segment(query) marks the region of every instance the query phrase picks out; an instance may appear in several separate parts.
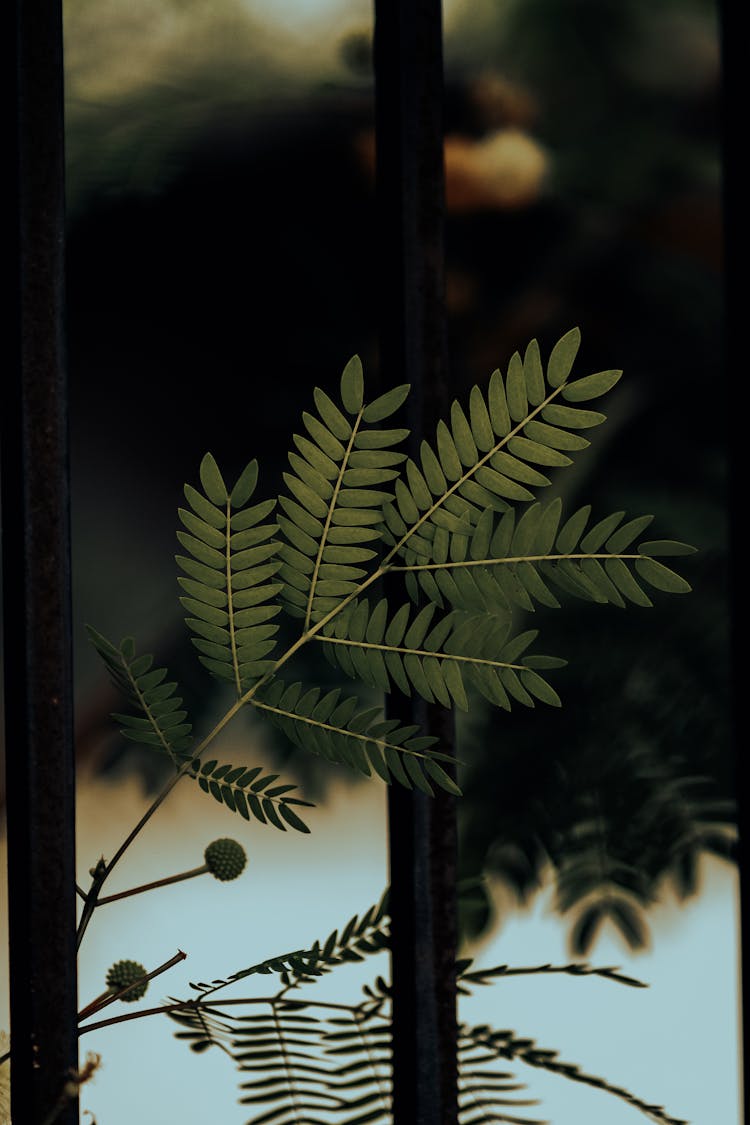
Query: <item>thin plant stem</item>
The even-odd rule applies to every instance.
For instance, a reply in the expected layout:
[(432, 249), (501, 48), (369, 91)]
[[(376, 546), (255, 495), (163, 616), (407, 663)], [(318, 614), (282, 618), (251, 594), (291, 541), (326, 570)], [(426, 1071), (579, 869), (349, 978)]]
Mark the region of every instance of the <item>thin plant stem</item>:
[[(155, 1015), (183, 1011), (210, 1011), (218, 1006), (214, 1003), (200, 1000), (188, 1000), (175, 1002), (118, 1016), (88, 1024), (79, 1028), (79, 1037), (88, 1032), (120, 1023)], [(279, 1002), (280, 996), (272, 997), (246, 997), (225, 999), (220, 1002), (222, 1008), (229, 1006), (262, 1004), (269, 1005)], [(316, 1007), (351, 1013), (352, 1009), (350, 1005), (338, 1003), (308, 1000), (289, 1002), (303, 1007)]]
[(192, 878), (210, 872), (207, 863), (198, 867), (185, 872), (170, 876), (111, 895), (98, 898), (96, 905), (99, 906), (141, 893), (156, 888)]
[(129, 985), (115, 993), (108, 991), (97, 998), (84, 1008), (78, 1015), (79, 1021), (86, 1018), (117, 1000), (133, 989), (165, 972), (176, 964), (185, 959), (187, 955), (183, 951), (179, 950), (173, 957), (149, 973), (143, 975)]
[(83, 938), (96, 906), (99, 891), (107, 875), (107, 866), (102, 856), (97, 864), (91, 871), (92, 880), (90, 889), (85, 897), (83, 909), (76, 933), (76, 949), (79, 949)]

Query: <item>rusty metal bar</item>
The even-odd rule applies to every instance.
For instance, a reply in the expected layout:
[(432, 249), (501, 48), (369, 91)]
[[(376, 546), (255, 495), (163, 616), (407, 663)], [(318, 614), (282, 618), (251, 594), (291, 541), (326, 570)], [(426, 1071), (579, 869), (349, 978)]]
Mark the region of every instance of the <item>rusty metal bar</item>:
[(77, 1062), (76, 1013), (74, 780), (66, 384), (63, 353), (64, 271), (64, 179), (62, 17), (60, 0), (16, 0), (8, 6), (4, 44), (11, 119), (6, 134), (11, 201), (6, 210), (9, 329), (5, 338), (7, 365), (1, 386), (0, 441), (2, 485), (5, 718), (8, 847), (12, 1100), (13, 1122), (43, 1125), (49, 1120), (68, 1125), (78, 1121), (77, 1100), (63, 1097), (68, 1072)]
[[(379, 259), (379, 338), (381, 378), (387, 386), (408, 381), (412, 387), (406, 423), (412, 430), (410, 454), (416, 457), (422, 437), (431, 433), (449, 404), (443, 297), (443, 217), (444, 213), (442, 20), (440, 0), (375, 0), (376, 175)], [(433, 799), (393, 786), (389, 794), (389, 829), (392, 926), (394, 1125), (455, 1125), (457, 1113), (455, 974), (456, 930), (456, 823), (454, 798), (439, 792)], [(442, 708), (399, 696), (389, 698), (388, 713), (439, 735), (444, 748), (453, 745), (452, 715)]]

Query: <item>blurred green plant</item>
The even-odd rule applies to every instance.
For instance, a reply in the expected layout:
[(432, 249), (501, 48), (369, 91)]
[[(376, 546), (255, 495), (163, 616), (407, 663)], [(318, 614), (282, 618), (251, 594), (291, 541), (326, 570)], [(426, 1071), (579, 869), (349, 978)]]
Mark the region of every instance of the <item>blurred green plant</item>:
[[(477, 698), (505, 711), (561, 703), (547, 676), (566, 661), (531, 651), (539, 631), (517, 628), (517, 617), (537, 605), (556, 608), (567, 595), (596, 604), (651, 606), (650, 592), (686, 594), (691, 586), (659, 558), (692, 554), (693, 548), (674, 540), (644, 538), (653, 517), (614, 512), (592, 523), (589, 505), (563, 518), (561, 498), (541, 503), (535, 493), (550, 485), (549, 470), (568, 467), (589, 442), (581, 433), (602, 423), (606, 416), (584, 405), (606, 394), (622, 377), (618, 369), (572, 378), (581, 335), (575, 328), (558, 340), (544, 365), (536, 340), (512, 356), (505, 376), (495, 370), (485, 391), (473, 387), (466, 409), (454, 401), (449, 420), (438, 423), (434, 442), (422, 441), (418, 463), (396, 449), (409, 432), (385, 422), (401, 409), (410, 388), (402, 385), (366, 403), (361, 362), (355, 356), (342, 372), (338, 402), (316, 387), (315, 411), (302, 414), (304, 434), (295, 434), (282, 494), (276, 499), (257, 499), (258, 463), (251, 460), (230, 489), (211, 453), (200, 462), (200, 488), (185, 484), (186, 508), (180, 508), (180, 599), (197, 657), (213, 677), (230, 685), (235, 699), (206, 736), (197, 741), (177, 683), (128, 637), (117, 647), (91, 627), (88, 635), (130, 708), (114, 715), (126, 738), (163, 754), (172, 766), (171, 777), (112, 857), (93, 866), (78, 929), (79, 946), (98, 906), (208, 871), (223, 881), (238, 877), (246, 864), (242, 846), (224, 838), (206, 847), (203, 866), (112, 896), (101, 894), (110, 873), (177, 783), (185, 778), (244, 821), (307, 833), (295, 787), (260, 769), (205, 757), (231, 719), (250, 707), (301, 748), (337, 765), (432, 795), (435, 786), (457, 796), (456, 761), (437, 741), (337, 687), (326, 689), (286, 676), (304, 649), (318, 647), (336, 670), (373, 692), (399, 691), (469, 713)], [(313, 948), (276, 956), (216, 981), (194, 984), (197, 997), (82, 1025), (80, 1032), (159, 1012), (177, 1019), (195, 1051), (219, 1045), (249, 1074), (242, 1103), (271, 1106), (251, 1122), (310, 1120), (321, 1111), (346, 1125), (389, 1120), (389, 985), (379, 976), (360, 1004), (334, 1005), (288, 997), (340, 964), (385, 951), (389, 941), (387, 897)], [(522, 1121), (508, 1112), (531, 1102), (517, 1099), (506, 1072), (491, 1070), (497, 1060), (517, 1059), (608, 1090), (659, 1122), (677, 1124), (667, 1113), (507, 1032), (461, 1026), (459, 1052), (462, 1080), (460, 1120), (475, 1125), (490, 1120)], [(116, 999), (132, 1001), (145, 993), (149, 980), (185, 957), (182, 952), (150, 973), (135, 961), (118, 962), (108, 973), (106, 990), (79, 1013), (87, 1021)], [(475, 970), (464, 960), (457, 965), (461, 992), (509, 974), (539, 972), (594, 973), (630, 986), (639, 984), (616, 971), (580, 965)], [(589, 839), (602, 836), (602, 821), (592, 809), (560, 880), (561, 895), (592, 889), (586, 866)], [(607, 916), (626, 933), (634, 926), (620, 884), (579, 919), (579, 931), (589, 933)], [(280, 976), (281, 988), (272, 998), (214, 998), (225, 987), (255, 974)], [(403, 577), (405, 600), (394, 610), (379, 592), (381, 580), (396, 573)], [(236, 1016), (224, 1010), (232, 1005), (265, 1005), (262, 1013)], [(291, 643), (280, 643), (282, 613), (296, 625)]]

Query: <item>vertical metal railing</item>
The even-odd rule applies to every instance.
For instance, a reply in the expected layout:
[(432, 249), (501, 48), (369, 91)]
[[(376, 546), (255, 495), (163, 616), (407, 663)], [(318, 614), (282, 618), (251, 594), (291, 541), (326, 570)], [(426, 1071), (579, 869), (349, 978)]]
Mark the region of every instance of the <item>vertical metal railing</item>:
[[(449, 403), (443, 292), (443, 217), (444, 213), (442, 20), (440, 0), (375, 0), (375, 70), (378, 242), (379, 252), (379, 340), (381, 377), (387, 386), (407, 381), (413, 386), (407, 423), (411, 430), (411, 455), (418, 458), (422, 436), (431, 435)], [(431, 798), (393, 786), (389, 794), (389, 834), (392, 926), (394, 1125), (454, 1125), (457, 1119), (455, 951), (456, 947), (456, 824), (454, 799), (442, 792)], [(441, 707), (398, 696), (389, 702), (389, 713), (439, 736), (444, 747), (453, 745), (452, 715)]]
[[(6, 80), (11, 84), (11, 125), (5, 143), (12, 151), (5, 182), (11, 185), (6, 264), (10, 301), (0, 405), (2, 483), (5, 717), (9, 891), (12, 1118), (19, 1125), (44, 1125), (57, 1111), (68, 1072), (77, 1060), (76, 1011), (74, 786), (66, 390), (63, 354), (64, 259), (64, 187), (62, 14), (59, 0), (12, 0), (5, 17)], [(54, 1119), (64, 1125), (78, 1121), (77, 1100), (71, 1099)]]
[[(11, 983), (12, 1109), (14, 1121), (42, 1125), (53, 1115), (69, 1068), (76, 1065), (75, 872), (66, 388), (63, 351), (64, 181), (62, 26), (59, 0), (19, 0), (12, 6), (9, 66), (13, 89), (16, 180), (9, 265), (15, 300), (2, 398), (2, 491)], [(381, 367), (390, 382), (409, 381), (414, 388), (410, 420), (413, 453), (448, 403), (443, 305), (442, 24), (439, 0), (376, 0), (376, 111), (381, 298), (380, 319)], [(389, 810), (393, 900), (394, 1048), (394, 1115), (397, 1125), (449, 1125), (456, 1120), (455, 950), (455, 805), (448, 795), (430, 799), (393, 788)], [(452, 717), (442, 709), (401, 699), (394, 706), (451, 745)], [(71, 1100), (56, 1119), (69, 1125), (78, 1120), (77, 1103)]]

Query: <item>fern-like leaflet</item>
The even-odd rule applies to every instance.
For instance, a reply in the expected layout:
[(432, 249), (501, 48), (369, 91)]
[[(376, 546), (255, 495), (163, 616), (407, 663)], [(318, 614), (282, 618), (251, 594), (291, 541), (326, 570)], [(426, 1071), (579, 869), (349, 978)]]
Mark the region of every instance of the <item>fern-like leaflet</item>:
[(181, 709), (182, 697), (177, 696), (178, 684), (167, 680), (167, 668), (153, 668), (154, 657), (145, 653), (137, 657), (133, 638), (123, 638), (119, 649), (93, 628), (87, 625), (88, 636), (102, 659), (113, 682), (132, 706), (139, 711), (138, 715), (114, 713), (113, 717), (122, 725), (121, 733), (127, 739), (165, 752), (177, 767), (184, 761), (192, 741), (191, 735), (192, 725), (187, 719), (187, 712)]
[(286, 540), (279, 553), (284, 562), (280, 574), (287, 584), (283, 595), (290, 614), (304, 618), (305, 630), (338, 607), (342, 598), (356, 593), (367, 571), (361, 567), (377, 556), (370, 544), (379, 540), (383, 505), (392, 495), (381, 487), (399, 476), (395, 468), (405, 457), (389, 448), (405, 438), (409, 431), (374, 429), (374, 425), (394, 413), (407, 397), (408, 386), (398, 387), (365, 407), (362, 366), (358, 357), (352, 357), (341, 377), (341, 408), (318, 387), (313, 394), (319, 418), (305, 412), (303, 420), (310, 437), (293, 436), (297, 451), (288, 454), (292, 472), (283, 475), (291, 496), (281, 495), (280, 504), (286, 514), (278, 519)]
[(278, 625), (272, 623), (282, 608), (273, 601), (283, 584), (272, 581), (281, 564), (277, 559), (276, 523), (265, 522), (275, 507), (273, 499), (247, 506), (255, 493), (258, 477), (257, 460), (250, 461), (230, 492), (212, 455), (206, 453), (199, 470), (203, 493), (186, 483), (184, 491), (191, 510), (180, 508), (178, 514), (186, 530), (178, 532), (178, 539), (191, 557), (177, 555), (177, 562), (187, 576), (177, 579), (185, 593), (179, 600), (191, 615), (186, 620), (201, 662), (218, 678), (232, 682), (238, 697), (274, 666), (268, 655), (273, 651)]
[(287, 825), (297, 831), (308, 833), (309, 829), (292, 807), (315, 807), (310, 803), (290, 795), (298, 786), (291, 784), (273, 785), (280, 775), (263, 773), (261, 767), (234, 766), (214, 760), (201, 763), (199, 758), (192, 762), (192, 776), (197, 779), (200, 788), (213, 796), (216, 801), (247, 820), (252, 817), (261, 823), (269, 823), (284, 832)]
[(317, 941), (308, 949), (279, 955), (234, 973), (225, 979), (192, 985), (204, 997), (250, 976), (278, 973), (286, 991), (303, 983), (308, 984), (345, 962), (357, 962), (388, 947), (390, 938), (388, 912), (389, 894), (387, 890), (378, 903), (371, 906), (362, 916), (354, 915), (340, 931), (334, 930), (324, 941)]
[(431, 561), (396, 567), (419, 585), (410, 584), (413, 597), (420, 588), (440, 606), (446, 601), (452, 606), (469, 611), (484, 610), (502, 615), (518, 608), (531, 613), (537, 603), (553, 609), (561, 606), (549, 584), (578, 598), (625, 608), (626, 600), (645, 608), (653, 604), (635, 575), (657, 590), (673, 593), (688, 593), (691, 587), (684, 579), (658, 561), (656, 556), (693, 554), (693, 547), (674, 541), (645, 541), (632, 545), (654, 517), (641, 516), (622, 523), (626, 512), (615, 512), (587, 529), (591, 509), (588, 505), (576, 511), (560, 526), (562, 503), (559, 498), (548, 504), (532, 503), (518, 520), (511, 509), (496, 522), (490, 510), (483, 513), (471, 534), (449, 539), (436, 533)]
[[(170, 1009), (169, 1014), (182, 1028), (176, 1035), (199, 1053), (214, 1045), (232, 1056), (243, 1077), (240, 1102), (255, 1109), (246, 1125), (264, 1125), (273, 1121), (291, 1125), (304, 1121), (314, 1125), (390, 1125), (392, 1088), (391, 988), (381, 976), (363, 988), (364, 1000), (348, 1004), (288, 996), (291, 989), (314, 983), (322, 975), (344, 962), (386, 950), (388, 943), (388, 891), (379, 902), (307, 950), (273, 957), (221, 980), (193, 986), (201, 995)], [(590, 1075), (512, 1031), (460, 1024), (458, 1041), (459, 1125), (545, 1125), (521, 1112), (538, 1104), (538, 1099), (518, 1096), (525, 1087), (503, 1064), (515, 1060), (599, 1089), (623, 1100), (660, 1125), (687, 1125), (659, 1107), (604, 1079)], [(470, 959), (455, 964), (461, 995), (508, 976), (551, 973), (595, 977), (632, 987), (645, 987), (643, 983), (611, 967), (597, 968), (584, 963), (475, 969)], [(283, 987), (272, 996), (221, 1000), (215, 993), (233, 983), (257, 975), (277, 974)], [(251, 1010), (241, 1015), (232, 1014), (232, 1007), (245, 1005)]]
[(438, 762), (452, 760), (435, 749), (436, 737), (419, 735), (417, 726), (401, 726), (397, 720), (382, 719), (380, 706), (359, 711), (356, 697), (347, 697), (341, 703), (339, 688), (323, 694), (320, 688), (304, 689), (299, 681), (288, 686), (278, 678), (252, 701), (254, 706), (266, 713), (271, 721), (280, 727), (293, 743), (333, 762), (346, 764), (367, 777), (373, 772), (388, 783), (393, 778), (409, 789), (413, 786), (432, 795), (428, 777), (448, 791), (458, 795), (459, 789)]
[(427, 701), (468, 710), (465, 679), (491, 702), (509, 711), (511, 697), (528, 706), (534, 706), (534, 697), (556, 707), (561, 704), (557, 695), (536, 669), (560, 667), (566, 662), (551, 657), (523, 654), (538, 634), (531, 630), (509, 640), (510, 619), (453, 611), (443, 616), (433, 625), (436, 605), (427, 605), (411, 620), (408, 602), (391, 617), (386, 599), (380, 600), (371, 612), (367, 598), (351, 604), (317, 636), (327, 656), (349, 675), (387, 692), (395, 685), (406, 695), (414, 690)]
[(577, 1065), (561, 1061), (556, 1051), (537, 1047), (533, 1040), (519, 1037), (513, 1032), (505, 1030), (497, 1031), (485, 1025), (474, 1027), (459, 1025), (459, 1055), (484, 1064), (496, 1059), (521, 1061), (530, 1066), (543, 1069), (574, 1081), (599, 1089), (617, 1097), (634, 1107), (658, 1125), (690, 1125), (685, 1120), (672, 1117), (662, 1107), (645, 1101), (624, 1088), (613, 1084), (602, 1078), (590, 1075), (580, 1069)]

